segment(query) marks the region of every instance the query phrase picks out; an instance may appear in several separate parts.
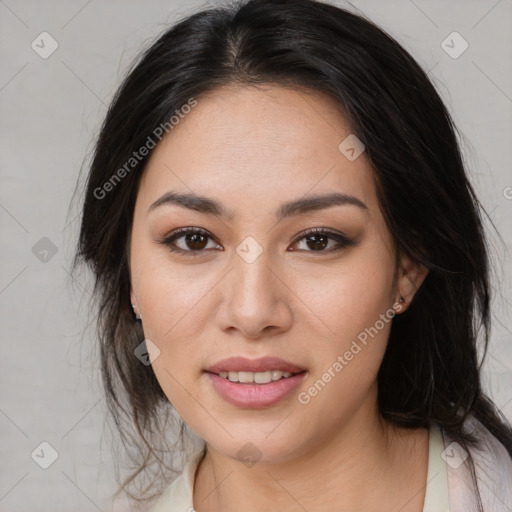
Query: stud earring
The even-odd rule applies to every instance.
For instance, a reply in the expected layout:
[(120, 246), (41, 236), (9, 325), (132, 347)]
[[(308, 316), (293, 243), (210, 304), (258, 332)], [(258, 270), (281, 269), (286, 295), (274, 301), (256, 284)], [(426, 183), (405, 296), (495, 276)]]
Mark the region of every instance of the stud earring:
[(137, 320), (141, 320), (142, 318), (141, 314), (135, 312), (135, 307), (132, 303), (132, 306), (136, 321)]

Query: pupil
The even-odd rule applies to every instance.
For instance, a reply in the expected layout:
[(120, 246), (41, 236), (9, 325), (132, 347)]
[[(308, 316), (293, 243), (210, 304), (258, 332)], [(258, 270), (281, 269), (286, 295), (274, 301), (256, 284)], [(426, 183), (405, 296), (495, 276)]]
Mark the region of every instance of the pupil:
[(308, 247), (312, 249), (322, 249), (326, 247), (327, 243), (328, 237), (324, 235), (313, 235), (308, 237), (309, 240), (313, 240), (313, 246), (308, 242)]
[[(203, 249), (207, 244), (205, 243), (206, 239), (205, 235), (199, 234), (187, 234), (186, 236), (186, 240), (188, 245), (190, 249), (194, 249), (199, 250)], [(203, 239), (202, 241), (199, 239)]]

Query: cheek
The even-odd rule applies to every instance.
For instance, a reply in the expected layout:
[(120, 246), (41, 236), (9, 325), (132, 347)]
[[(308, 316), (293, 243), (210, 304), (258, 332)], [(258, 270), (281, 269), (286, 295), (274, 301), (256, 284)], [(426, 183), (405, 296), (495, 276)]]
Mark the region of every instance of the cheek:
[(145, 335), (156, 342), (164, 348), (171, 344), (172, 340), (194, 338), (201, 328), (201, 324), (198, 320), (205, 303), (204, 299), (217, 280), (214, 268), (208, 265), (186, 264), (178, 264), (172, 261), (164, 246), (155, 246), (150, 242), (137, 249), (133, 254), (132, 271), (133, 286), (143, 314), (143, 324)]
[(167, 263), (167, 265), (146, 265), (145, 278), (140, 285), (140, 300), (144, 306), (143, 321), (144, 335), (159, 347), (159, 356), (152, 364), (155, 375), (166, 396), (186, 421), (194, 419), (187, 415), (196, 409), (194, 403), (196, 381), (201, 376), (204, 345), (204, 330), (209, 317), (208, 312), (209, 308), (207, 293), (215, 283), (213, 279), (194, 273), (192, 266), (178, 271)]
[(215, 285), (215, 272), (199, 270), (198, 265), (182, 265), (178, 268), (170, 259), (164, 248), (141, 244), (132, 252), (132, 284), (142, 315), (142, 324), (145, 338), (150, 340), (159, 348), (159, 355), (153, 363), (154, 372), (162, 388), (171, 402), (179, 402), (181, 386), (187, 388), (192, 381), (199, 376), (201, 368), (197, 343), (207, 320), (207, 292)]
[(211, 308), (208, 303), (207, 291), (215, 284), (206, 279), (188, 277), (181, 272), (160, 273), (146, 280), (142, 288), (142, 301), (145, 306), (143, 318), (144, 337), (151, 339), (158, 347), (160, 351), (160, 364), (165, 364), (165, 368), (170, 372), (193, 376), (193, 372), (199, 374), (202, 356), (197, 344), (206, 342), (203, 334), (209, 318), (208, 312)]
[(315, 349), (312, 353), (313, 369), (304, 388), (305, 392), (299, 402), (305, 405), (311, 403), (311, 412), (327, 407), (340, 421), (356, 408), (375, 381), (386, 348), (392, 321), (394, 317), (392, 284), (393, 280), (392, 256), (382, 253), (381, 257), (377, 257), (378, 251), (367, 250), (361, 252), (352, 259), (348, 258), (343, 266), (323, 277), (317, 276), (315, 287), (312, 280), (304, 280), (300, 295), (310, 297), (306, 304), (319, 316), (310, 315), (311, 321), (308, 327)]
[[(315, 344), (322, 347), (323, 352), (332, 354), (333, 350), (340, 351), (361, 333), (375, 324), (392, 306), (393, 296), (393, 269), (390, 258), (383, 254), (379, 256), (369, 248), (369, 250), (358, 251), (335, 266), (316, 269), (300, 279), (295, 279), (293, 289), (301, 301), (297, 302), (303, 312), (297, 320), (309, 322), (309, 331), (317, 333)], [(379, 330), (386, 331), (379, 321)]]

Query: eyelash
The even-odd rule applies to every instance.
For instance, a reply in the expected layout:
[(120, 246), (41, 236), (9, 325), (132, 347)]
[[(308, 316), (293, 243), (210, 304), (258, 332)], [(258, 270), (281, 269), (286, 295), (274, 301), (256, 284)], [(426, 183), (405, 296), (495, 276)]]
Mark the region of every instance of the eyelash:
[[(337, 251), (350, 246), (356, 245), (355, 241), (340, 233), (330, 231), (324, 228), (312, 228), (298, 235), (291, 243), (295, 244), (304, 238), (313, 235), (325, 236), (336, 241), (339, 244), (338, 247), (332, 248), (328, 250), (321, 250), (317, 251), (311, 250), (304, 252), (316, 252), (325, 254)], [(157, 243), (167, 246), (170, 251), (175, 253), (194, 256), (194, 257), (204, 255), (206, 249), (196, 250), (184, 250), (172, 245), (176, 240), (188, 234), (197, 234), (202, 235), (214, 240), (209, 234), (208, 232), (200, 228), (181, 228), (158, 242)]]

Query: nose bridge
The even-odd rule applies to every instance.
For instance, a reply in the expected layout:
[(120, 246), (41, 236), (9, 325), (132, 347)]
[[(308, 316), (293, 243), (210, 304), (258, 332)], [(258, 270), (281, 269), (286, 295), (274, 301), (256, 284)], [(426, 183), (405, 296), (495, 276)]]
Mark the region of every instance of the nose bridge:
[(275, 293), (275, 277), (270, 269), (272, 263), (269, 256), (268, 251), (261, 251), (258, 255), (247, 258), (237, 250), (237, 254), (234, 258), (234, 262), (233, 281), (231, 289), (231, 295), (236, 305), (248, 313), (254, 309), (259, 309), (274, 302), (276, 298)]
[(270, 326), (281, 329), (286, 328), (291, 320), (291, 313), (286, 302), (286, 288), (274, 274), (278, 274), (275, 264), (271, 259), (269, 252), (261, 247), (257, 248), (251, 240), (247, 244), (241, 243), (232, 259), (233, 269), (230, 273), (227, 289), (224, 295), (224, 313), (223, 317), (224, 327), (238, 328), (248, 337), (256, 337), (265, 329)]

